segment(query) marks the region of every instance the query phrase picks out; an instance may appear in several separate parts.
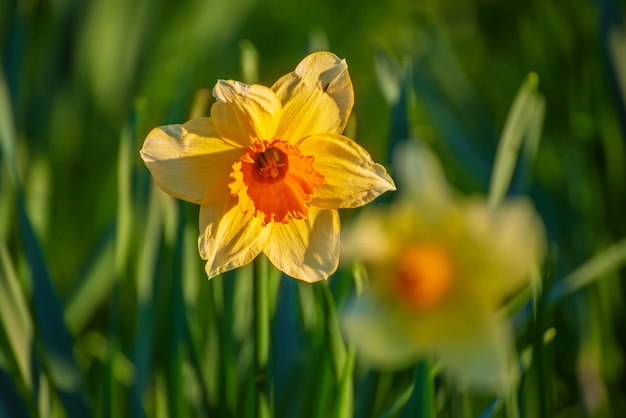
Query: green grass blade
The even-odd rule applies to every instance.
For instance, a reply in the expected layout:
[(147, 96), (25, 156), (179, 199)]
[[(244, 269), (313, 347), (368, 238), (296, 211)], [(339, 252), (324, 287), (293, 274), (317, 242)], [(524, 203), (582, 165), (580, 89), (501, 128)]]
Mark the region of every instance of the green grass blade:
[(341, 417), (349, 417), (353, 416), (354, 405), (353, 402), (353, 378), (354, 360), (355, 354), (353, 350), (348, 350), (344, 341), (335, 304), (334, 297), (326, 280), (318, 285), (322, 288), (324, 303), (324, 314), (326, 331), (327, 335), (326, 340), (329, 346), (332, 367), (334, 372), (335, 379), (334, 386), (336, 386), (334, 401), (334, 416)]
[(348, 348), (345, 360), (343, 373), (338, 383), (335, 406), (335, 411), (334, 416), (341, 418), (346, 418), (353, 417), (354, 413), (354, 380), (353, 378), (356, 354), (354, 348)]
[(519, 410), (518, 395), (517, 397), (518, 392), (518, 388), (514, 386), (506, 396), (505, 404), (506, 408), (507, 418), (519, 418)]
[(211, 410), (211, 403), (216, 397), (215, 393), (210, 392), (215, 388), (209, 387), (209, 375), (212, 377), (217, 377), (219, 372), (217, 368), (209, 368), (207, 363), (203, 363), (204, 356), (201, 350), (200, 338), (197, 326), (193, 327), (191, 323), (187, 321), (184, 328), (185, 338), (189, 347), (189, 364), (193, 369), (201, 392), (199, 395), (201, 404), (205, 414), (209, 414)]
[(328, 334), (328, 340), (332, 363), (335, 374), (336, 381), (340, 381), (344, 373), (347, 355), (347, 352), (341, 331), (332, 293), (331, 292), (327, 280), (319, 284), (323, 292), (325, 313), (326, 331)]
[(133, 210), (131, 181), (132, 173), (132, 166), (137, 113), (136, 108), (124, 128), (120, 139), (117, 170), (117, 205), (115, 229), (114, 272), (112, 276), (113, 284), (110, 300), (109, 319), (109, 340), (110, 348), (105, 364), (105, 376), (103, 410), (104, 415), (110, 417), (122, 416), (119, 399), (121, 389), (115, 373), (115, 361), (121, 353), (118, 317), (120, 306), (120, 284), (125, 281), (128, 274), (128, 263), (131, 247), (131, 239), (133, 231)]
[(299, 309), (303, 328), (307, 331), (313, 330), (319, 321), (319, 317), (317, 309), (315, 295), (313, 286), (307, 283), (301, 282), (297, 282), (298, 287), (297, 287), (299, 303)]
[(122, 278), (125, 274), (126, 269), (130, 252), (130, 247), (133, 230), (133, 210), (131, 181), (132, 175), (132, 165), (134, 153), (134, 137), (136, 113), (135, 111), (123, 132), (120, 140), (117, 173), (117, 200), (115, 251), (115, 274), (118, 278)]
[(199, 118), (207, 115), (208, 104), (212, 98), (211, 90), (202, 88), (204, 89), (198, 89), (195, 93), (194, 99), (191, 106), (189, 117), (191, 119)]
[(78, 281), (78, 285), (65, 304), (64, 317), (68, 327), (73, 335), (77, 335), (86, 325), (106, 299), (110, 294), (113, 283), (114, 272), (113, 267), (115, 239), (113, 228), (108, 228), (104, 233), (101, 239), (101, 244), (97, 245), (93, 252), (94, 256), (85, 269), (85, 272)]
[(155, 273), (158, 263), (158, 251), (161, 243), (162, 229), (160, 222), (159, 201), (158, 196), (159, 190), (153, 185), (150, 194), (147, 211), (146, 226), (139, 255), (136, 277), (137, 297), (137, 323), (133, 353), (133, 360), (136, 372), (130, 396), (130, 409), (132, 417), (139, 417), (144, 415), (143, 404), (143, 396), (148, 385), (151, 372), (150, 367), (152, 356), (152, 349), (155, 326), (153, 319), (155, 316), (153, 300), (153, 291), (155, 284)]
[(547, 302), (553, 304), (561, 300), (567, 296), (587, 286), (604, 277), (608, 274), (618, 270), (621, 267), (626, 264), (626, 238), (610, 246), (594, 256), (570, 274), (559, 281), (557, 281), (547, 295)]
[[(221, 318), (217, 312), (214, 300), (214, 283), (221, 278), (216, 278), (209, 282), (203, 282), (196, 299), (189, 302), (190, 306), (197, 306), (189, 314), (186, 332), (191, 352), (191, 361), (203, 391), (207, 410), (216, 409), (220, 406), (220, 394), (224, 392), (224, 386), (220, 378), (223, 373), (224, 364), (220, 355), (222, 340), (220, 334)], [(205, 278), (198, 273), (195, 278), (198, 282)], [(194, 247), (194, 259), (198, 257), (197, 251)], [(197, 233), (194, 227), (194, 238)]]
[(622, 25), (616, 24), (610, 24), (608, 31), (608, 50), (615, 73), (614, 75), (620, 91), (623, 104), (626, 106), (626, 29), (624, 29)]
[(184, 298), (182, 286), (183, 237), (186, 219), (185, 218), (184, 203), (180, 201), (178, 207), (180, 216), (177, 235), (173, 245), (174, 251), (172, 277), (172, 292), (171, 298), (172, 307), (170, 328), (171, 332), (170, 337), (170, 353), (168, 366), (168, 401), (170, 409), (170, 416), (173, 418), (185, 416), (185, 411), (183, 401), (183, 394), (184, 384), (182, 372), (183, 365), (184, 331), (186, 318)]
[(170, 409), (168, 404), (167, 385), (166, 377), (161, 372), (157, 372), (155, 379), (155, 392), (154, 396), (155, 400), (155, 418), (169, 418), (170, 416), (168, 412)]
[(62, 309), (46, 267), (46, 263), (21, 199), (18, 195), (18, 206), (19, 224), (22, 236), (24, 249), (32, 277), (33, 285), (33, 299), (34, 311), (45, 358), (52, 383), (57, 390), (61, 401), (68, 416), (90, 417), (91, 414), (87, 405), (82, 373), (77, 364), (73, 352), (73, 344), (71, 336), (64, 322)]
[(393, 105), (397, 103), (401, 96), (401, 89), (404, 82), (404, 73), (401, 66), (386, 50), (380, 48), (376, 50), (374, 63), (375, 67), (377, 81), (381, 91), (385, 99), (389, 105)]
[(23, 401), (17, 389), (11, 376), (7, 375), (4, 370), (0, 367), (0, 416), (4, 418), (29, 418), (33, 415), (30, 414), (26, 405)]
[(537, 124), (532, 122), (542, 114), (536, 114), (536, 109), (539, 104), (537, 91), (538, 76), (531, 72), (518, 92), (513, 102), (503, 129), (498, 146), (492, 173), (488, 197), (490, 205), (495, 206), (504, 198), (509, 187), (517, 161), (518, 155), (524, 140), (531, 130), (533, 134), (534, 147), (538, 141), (537, 132)]
[(393, 402), (380, 416), (380, 418), (387, 418), (396, 417), (401, 410), (409, 402), (413, 395), (414, 389), (414, 384), (409, 385), (397, 395), (396, 399)]
[(3, 72), (0, 71), (0, 151), (3, 157), (4, 162), (8, 168), (9, 174), (14, 184), (19, 184), (18, 172), (16, 162), (17, 160), (15, 152), (15, 140), (16, 136), (14, 123), (11, 109), (9, 93)]
[(546, 107), (546, 102), (544, 97), (538, 94), (535, 98), (535, 105), (529, 118), (529, 122), (526, 141), (524, 143), (524, 147), (523, 152), (526, 159), (530, 162), (534, 162), (539, 146), (545, 117)]
[(527, 416), (535, 416), (539, 418), (546, 418), (550, 416), (549, 412), (552, 395), (553, 383), (551, 373), (552, 372), (551, 363), (548, 350), (544, 350), (544, 334), (543, 330), (550, 320), (549, 316), (550, 314), (545, 302), (545, 294), (542, 293), (535, 296), (535, 302), (536, 307), (535, 320), (531, 327), (532, 349), (532, 362), (524, 381), (526, 388), (526, 395), (524, 401)]
[(39, 416), (41, 418), (53, 418), (54, 411), (58, 404), (55, 401), (52, 396), (52, 390), (50, 382), (44, 374), (39, 375), (38, 390), (38, 394), (37, 405)]
[[(393, 153), (397, 145), (407, 141), (412, 135), (411, 118), (411, 107), (414, 93), (413, 78), (413, 68), (409, 60), (404, 68), (404, 72), (399, 86), (400, 90), (400, 95), (392, 107), (391, 116), (391, 122), (388, 147), (388, 161), (392, 161)], [(393, 199), (392, 195), (387, 194), (387, 199)]]
[(241, 72), (242, 74), (242, 81), (249, 84), (259, 83), (259, 55), (257, 50), (252, 42), (248, 40), (244, 40), (239, 43)]
[(412, 411), (411, 415), (420, 418), (431, 418), (436, 416), (434, 398), (435, 394), (434, 387), (434, 381), (432, 371), (433, 363), (432, 359), (424, 359), (417, 364), (414, 371), (414, 380), (413, 391), (409, 405), (410, 410)]
[(0, 320), (17, 364), (21, 377), (27, 388), (32, 387), (31, 374), (31, 356), (33, 340), (33, 325), (27, 302), (12, 263), (4, 241), (0, 240)]

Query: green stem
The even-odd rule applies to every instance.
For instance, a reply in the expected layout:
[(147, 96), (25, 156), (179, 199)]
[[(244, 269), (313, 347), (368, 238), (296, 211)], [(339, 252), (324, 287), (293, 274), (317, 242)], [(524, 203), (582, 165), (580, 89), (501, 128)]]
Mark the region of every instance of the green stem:
[(329, 343), (333, 367), (335, 374), (335, 384), (336, 388), (335, 395), (334, 412), (333, 416), (338, 417), (349, 417), (353, 416), (353, 382), (354, 354), (353, 350), (348, 350), (345, 345), (340, 327), (339, 318), (333, 296), (327, 281), (319, 284), (322, 288), (326, 305), (325, 309), (327, 338)]
[(256, 400), (256, 417), (265, 418), (270, 416), (270, 412), (268, 400), (268, 372), (267, 367), (269, 355), (270, 331), (270, 318), (268, 292), (268, 259), (263, 255), (259, 255), (254, 262), (254, 288), (255, 338), (255, 369), (254, 369)]
[(415, 369), (414, 378), (413, 409), (415, 412), (414, 416), (420, 418), (430, 418), (435, 416), (434, 405), (434, 389), (433, 380), (431, 375), (432, 367), (432, 359), (424, 359), (418, 363)]
[(506, 398), (506, 418), (519, 418), (518, 406), (517, 393), (517, 384), (507, 395)]

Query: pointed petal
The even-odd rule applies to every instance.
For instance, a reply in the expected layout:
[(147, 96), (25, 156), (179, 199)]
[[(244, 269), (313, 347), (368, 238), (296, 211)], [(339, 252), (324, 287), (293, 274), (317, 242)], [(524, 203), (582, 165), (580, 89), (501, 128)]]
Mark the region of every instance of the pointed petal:
[(279, 269), (290, 276), (308, 282), (313, 282), (326, 279), (337, 269), (339, 256), (339, 241), (340, 223), (339, 216), (336, 210), (322, 210), (315, 208), (310, 208), (309, 215), (306, 219), (291, 219), (289, 223), (285, 224), (274, 222), (272, 226), (272, 236), (264, 252), (272, 263)]
[[(201, 257), (207, 261), (205, 268), (209, 279), (223, 272), (238, 268), (251, 262), (263, 249), (267, 243), (270, 232), (270, 228), (262, 226), (262, 220), (250, 214), (243, 214), (234, 197), (229, 197), (224, 206), (215, 206), (203, 204), (200, 210), (200, 234), (198, 245)], [(210, 199), (209, 192), (206, 199)]]
[(373, 367), (380, 369), (396, 369), (408, 366), (414, 362), (424, 352), (399, 329), (397, 325), (377, 303), (372, 300), (369, 294), (365, 293), (347, 305), (342, 317), (342, 327), (346, 336), (354, 345), (360, 360)]
[(489, 294), (495, 304), (500, 303), (503, 299), (529, 282), (533, 269), (538, 268), (545, 253), (545, 233), (541, 220), (534, 210), (530, 201), (524, 198), (516, 198), (502, 203), (495, 208), (491, 208), (482, 201), (473, 201), (469, 203), (465, 213), (467, 217), (466, 224), (470, 229), (472, 236), (479, 237), (490, 252), (477, 254), (473, 270), (476, 275), (477, 286), (483, 289), (485, 294)]
[(219, 80), (212, 91), (217, 101), (211, 108), (211, 115), (216, 129), (222, 137), (232, 141), (244, 147), (258, 140), (271, 140), (274, 136), (280, 119), (281, 109), (281, 102), (272, 90), (264, 86), (258, 85), (248, 85), (240, 82), (229, 80)]
[(372, 265), (382, 264), (393, 257), (397, 249), (383, 221), (385, 214), (380, 211), (380, 207), (369, 207), (360, 213), (358, 217), (351, 219), (348, 225), (342, 228), (341, 237), (341, 257), (345, 262), (364, 261)]
[(425, 145), (416, 141), (407, 141), (394, 148), (394, 173), (402, 192), (399, 198), (412, 204), (416, 207), (434, 211), (437, 215), (452, 202), (452, 195), (446, 180), (443, 168), (434, 153)]
[(225, 142), (216, 131), (210, 118), (199, 118), (188, 122), (182, 125), (167, 125), (153, 129), (148, 135), (140, 152), (141, 156), (157, 184), (165, 191), (173, 196), (193, 203), (200, 204), (208, 188), (220, 179), (226, 179), (233, 163), (242, 154), (242, 150), (229, 143)]
[(375, 163), (368, 152), (354, 141), (346, 137), (340, 135), (324, 134), (305, 138), (298, 146), (304, 155), (311, 155), (315, 156), (314, 168), (326, 178), (323, 185), (317, 190), (311, 206), (328, 209), (343, 208), (351, 208), (361, 206), (371, 201), (386, 191), (395, 190), (395, 184), (382, 165)]
[(492, 307), (469, 289), (465, 288), (454, 288), (441, 304), (431, 310), (419, 312), (412, 312), (399, 309), (393, 311), (397, 326), (412, 343), (424, 350), (430, 350), (438, 356), (444, 367), (451, 371), (462, 384), (470, 385), (477, 390), (504, 388), (512, 382), (516, 375), (511, 359), (512, 341), (510, 332), (504, 319), (497, 315)]
[(283, 112), (276, 136), (289, 142), (295, 142), (308, 135), (326, 133), (342, 133), (345, 127), (354, 102), (354, 93), (346, 62), (333, 54), (326, 52), (318, 52), (305, 57), (294, 71), (284, 76), (273, 85), (272, 89), (281, 100), (283, 107)]
[(504, 320), (493, 315), (482, 321), (480, 326), (465, 338), (451, 341), (434, 349), (441, 360), (462, 384), (476, 389), (494, 391), (502, 393), (506, 393), (517, 377), (517, 370), (513, 362), (512, 341), (509, 329), (505, 325)]

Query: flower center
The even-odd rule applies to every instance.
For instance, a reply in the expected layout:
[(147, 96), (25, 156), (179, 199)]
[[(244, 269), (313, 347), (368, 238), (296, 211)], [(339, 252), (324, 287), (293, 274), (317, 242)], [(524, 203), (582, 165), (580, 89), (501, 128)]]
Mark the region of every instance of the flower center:
[(285, 167), (287, 165), (281, 161), (281, 152), (276, 148), (270, 148), (265, 151), (258, 154), (256, 161), (259, 173), (262, 177), (267, 178), (275, 178), (279, 176), (281, 167)]
[(308, 207), (307, 203), (311, 201), (315, 192), (324, 183), (324, 176), (314, 169), (314, 156), (302, 155), (297, 145), (291, 145), (280, 139), (268, 141), (257, 142), (246, 148), (242, 157), (233, 164), (230, 176), (233, 180), (229, 185), (231, 195), (238, 197), (238, 204), (244, 213), (252, 213), (256, 216), (262, 216), (264, 225), (273, 221), (288, 223), (290, 218), (303, 219), (308, 216)]
[(452, 266), (448, 254), (441, 246), (434, 244), (412, 245), (404, 248), (399, 259), (393, 282), (393, 289), (400, 300), (409, 307), (418, 310), (427, 310), (437, 305), (449, 290), (452, 279)]

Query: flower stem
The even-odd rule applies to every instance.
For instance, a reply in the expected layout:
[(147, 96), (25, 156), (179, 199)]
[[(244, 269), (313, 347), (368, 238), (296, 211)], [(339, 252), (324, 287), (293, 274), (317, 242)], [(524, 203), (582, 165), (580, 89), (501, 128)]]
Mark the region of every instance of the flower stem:
[(270, 412), (268, 400), (268, 372), (267, 367), (269, 354), (270, 332), (270, 314), (268, 294), (268, 261), (266, 257), (261, 254), (254, 261), (254, 293), (255, 349), (255, 367), (254, 371), (256, 399), (256, 417), (265, 418), (270, 416)]
[(336, 400), (334, 406), (334, 417), (350, 417), (354, 415), (353, 394), (353, 386), (354, 350), (346, 348), (342, 335), (334, 299), (331, 291), (328, 282), (322, 282), (318, 285), (322, 288), (326, 304), (325, 308), (326, 324), (333, 368), (335, 372), (336, 392)]
[(415, 417), (424, 418), (430, 418), (435, 416), (434, 405), (434, 389), (433, 380), (431, 375), (432, 367), (432, 359), (424, 359), (417, 364), (414, 374), (414, 390), (412, 399), (414, 414)]

